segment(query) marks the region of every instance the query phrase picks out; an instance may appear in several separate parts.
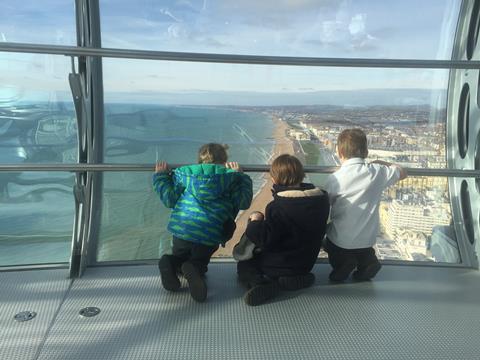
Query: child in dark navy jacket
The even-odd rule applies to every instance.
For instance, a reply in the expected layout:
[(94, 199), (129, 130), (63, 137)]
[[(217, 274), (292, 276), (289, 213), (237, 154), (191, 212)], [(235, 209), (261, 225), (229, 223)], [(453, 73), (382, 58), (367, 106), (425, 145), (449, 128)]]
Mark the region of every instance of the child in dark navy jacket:
[[(253, 212), (250, 216), (243, 241), (234, 251), (234, 256), (238, 259), (244, 259), (237, 264), (237, 271), (239, 279), (248, 289), (244, 297), (245, 302), (249, 305), (259, 305), (276, 296), (281, 289), (290, 290), (296, 290), (310, 286), (314, 283), (315, 277), (310, 271), (315, 263), (326, 231), (326, 224), (329, 213), (329, 203), (327, 193), (311, 184), (302, 182), (305, 176), (302, 164), (297, 158), (291, 155), (285, 154), (279, 156), (273, 161), (270, 172), (274, 184), (272, 189), (273, 199), (266, 207), (265, 216), (260, 212)], [(239, 249), (250, 249), (250, 254), (238, 254)], [(253, 243), (253, 246), (245, 246), (245, 241)]]

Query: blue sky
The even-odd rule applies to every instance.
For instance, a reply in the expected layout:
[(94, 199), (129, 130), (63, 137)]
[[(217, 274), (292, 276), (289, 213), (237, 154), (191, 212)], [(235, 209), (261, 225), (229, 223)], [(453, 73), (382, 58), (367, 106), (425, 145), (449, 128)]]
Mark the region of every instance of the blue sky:
[(342, 57), (431, 58), (448, 58), (450, 54), (444, 53), (441, 44), (445, 40), (441, 36), (445, 14), (450, 13), (455, 20), (455, 11), (460, 1), (452, 0), (407, 1), (379, 0), (259, 0), (175, 1), (129, 1), (105, 0), (101, 2), (103, 38), (103, 46), (112, 47), (135, 48), (162, 50), (298, 56)]
[[(218, 0), (170, 0), (160, 1), (100, 0), (102, 21), (102, 42), (104, 47), (177, 51), (291, 56), (387, 58), (449, 59), (451, 54), (451, 44), (456, 25), (460, 1), (450, 0), (395, 1), (391, 0)], [(389, 69), (354, 69), (183, 63), (105, 59), (104, 66), (106, 99), (114, 100), (131, 96), (139, 101), (144, 93), (150, 99), (167, 94), (177, 94), (180, 102), (182, 93), (197, 94), (199, 103), (212, 103), (211, 94), (215, 93), (217, 103), (223, 92), (239, 93), (278, 94), (279, 102), (287, 100), (291, 92), (297, 94), (324, 91), (394, 88), (426, 88), (441, 89), (447, 86), (448, 71)], [(41, 2), (0, 0), (0, 41), (76, 45), (73, 1), (47, 0)], [(0, 53), (0, 68), (9, 75), (2, 75), (3, 95), (18, 92), (29, 93), (68, 92), (66, 80), (70, 67), (69, 59), (61, 56), (13, 55)]]

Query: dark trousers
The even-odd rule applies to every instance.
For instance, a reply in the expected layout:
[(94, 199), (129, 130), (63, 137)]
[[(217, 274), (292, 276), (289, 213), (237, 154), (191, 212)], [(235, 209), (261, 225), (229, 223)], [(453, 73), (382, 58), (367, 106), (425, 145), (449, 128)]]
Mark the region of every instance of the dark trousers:
[(170, 257), (175, 268), (179, 271), (184, 262), (188, 261), (194, 265), (202, 275), (207, 272), (210, 259), (213, 254), (218, 248), (220, 246), (209, 246), (201, 244), (183, 240), (174, 236), (173, 239), (173, 244), (172, 255), (164, 255)]
[(258, 259), (255, 256), (251, 259), (237, 262), (237, 273), (239, 281), (246, 287), (249, 289), (255, 286), (268, 283), (274, 280), (266, 276), (262, 271), (260, 267)]
[(324, 245), (325, 250), (328, 254), (328, 259), (333, 269), (333, 270), (340, 269), (348, 263), (357, 263), (357, 269), (360, 273), (365, 270), (365, 268), (373, 263), (377, 263), (379, 262), (375, 254), (373, 247), (354, 249), (346, 249), (339, 247), (334, 244), (327, 238)]

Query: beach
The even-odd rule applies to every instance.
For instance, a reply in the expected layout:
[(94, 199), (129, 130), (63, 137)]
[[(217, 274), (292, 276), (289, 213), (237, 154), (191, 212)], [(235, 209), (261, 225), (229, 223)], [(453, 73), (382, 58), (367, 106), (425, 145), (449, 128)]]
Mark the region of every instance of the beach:
[[(269, 173), (264, 174), (265, 183), (255, 196), (250, 207), (250, 208), (239, 214), (236, 221), (237, 228), (232, 238), (227, 243), (225, 247), (221, 247), (215, 252), (214, 257), (231, 257), (233, 248), (238, 242), (246, 227), (249, 215), (253, 211), (260, 211), (264, 213), (265, 207), (272, 199), (272, 195), (271, 191), (272, 183)], [(292, 141), (287, 137), (286, 132), (289, 127), (287, 123), (273, 116), (274, 129), (273, 136), (275, 143), (271, 160), (275, 159), (278, 155), (286, 153), (294, 154), (294, 146)]]

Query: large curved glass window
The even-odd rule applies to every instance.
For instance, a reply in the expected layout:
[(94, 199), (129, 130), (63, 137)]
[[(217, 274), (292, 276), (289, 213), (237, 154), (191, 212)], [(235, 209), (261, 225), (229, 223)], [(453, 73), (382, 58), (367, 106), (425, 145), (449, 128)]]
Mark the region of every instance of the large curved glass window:
[(457, 0), (401, 1), (318, 1), (314, 0), (298, 1), (249, 1), (216, 0), (172, 1), (152, 2), (147, 0), (135, 1), (101, 0), (102, 42), (105, 47), (154, 50), (262, 55), (325, 57), (404, 58), (429, 59), (448, 59), (451, 55), (451, 48), (460, 4)]
[[(307, 68), (303, 67), (183, 63), (104, 59), (105, 115), (105, 163), (154, 163), (157, 159), (175, 163), (196, 163), (197, 149), (205, 142), (229, 143), (230, 158), (244, 164), (265, 164), (278, 154), (287, 152), (297, 155), (306, 165), (338, 165), (334, 147), (339, 132), (346, 127), (362, 127), (369, 136), (370, 160), (381, 159), (402, 164), (406, 167), (445, 168), (445, 107), (448, 72), (443, 70)], [(98, 261), (156, 258), (169, 247), (170, 236), (166, 230), (169, 212), (152, 191), (151, 174), (128, 172), (104, 175), (103, 209), (98, 254)], [(382, 259), (458, 262), (458, 257), (446, 259), (433, 256), (428, 247), (436, 226), (448, 227), (451, 220), (446, 178), (413, 178), (386, 192), (383, 207), (385, 212), (382, 236)], [(262, 210), (271, 199), (269, 177), (264, 174), (252, 174), (257, 195), (251, 209)], [(225, 249), (220, 249), (216, 256), (231, 256), (231, 248), (244, 229), (246, 215), (239, 215), (237, 233)], [(403, 229), (404, 217), (414, 208), (422, 213), (414, 216), (425, 224)], [(309, 180), (322, 185), (326, 175), (309, 174)], [(115, 75), (122, 72), (122, 79)]]
[[(382, 159), (413, 168), (445, 168), (445, 127), (449, 71), (428, 69), (339, 68), (130, 60), (103, 58), (103, 75), (105, 107), (104, 162), (146, 164), (164, 159), (171, 163), (194, 163), (199, 145), (211, 141), (229, 144), (230, 159), (245, 164), (268, 164), (276, 155), (286, 152), (297, 155), (306, 165), (336, 165), (335, 145), (338, 133), (346, 127), (361, 127), (368, 133), (370, 159)], [(456, 0), (398, 1), (244, 1), (219, 0), (161, 1), (100, 0), (101, 45), (108, 48), (271, 56), (393, 59), (450, 59), (461, 2)], [(0, 164), (77, 163), (77, 128), (68, 80), (71, 65), (69, 57), (0, 53), (1, 86), (0, 93)], [(73, 222), (74, 202), (71, 189), (75, 177), (71, 174), (31, 172), (19, 173), (0, 173), (0, 255), (0, 265), (67, 261)], [(411, 178), (385, 192), (382, 202), (382, 225), (378, 250), (381, 258), (424, 261), (459, 262), (458, 248), (450, 227), (451, 215), (445, 178)], [(170, 236), (165, 229), (169, 214), (152, 191), (151, 174), (136, 172), (106, 173), (103, 178), (101, 224), (93, 223), (93, 228), (99, 227), (96, 261), (154, 259), (169, 249)], [(69, 45), (76, 44), (75, 1), (48, 0), (40, 3), (3, 1), (0, 17), (0, 41)], [(262, 210), (270, 199), (268, 174), (254, 173), (253, 177), (256, 197), (251, 209)], [(31, 257), (21, 260), (8, 255), (20, 252), (39, 239), (38, 244), (60, 239), (42, 259)], [(228, 248), (218, 251), (217, 256), (230, 256), (232, 245), (244, 229), (245, 213), (238, 218), (238, 230)], [(321, 186), (326, 175), (309, 174), (309, 180)], [(474, 44), (478, 36), (477, 17), (469, 35)], [(423, 221), (412, 228), (404, 225), (409, 216)]]

